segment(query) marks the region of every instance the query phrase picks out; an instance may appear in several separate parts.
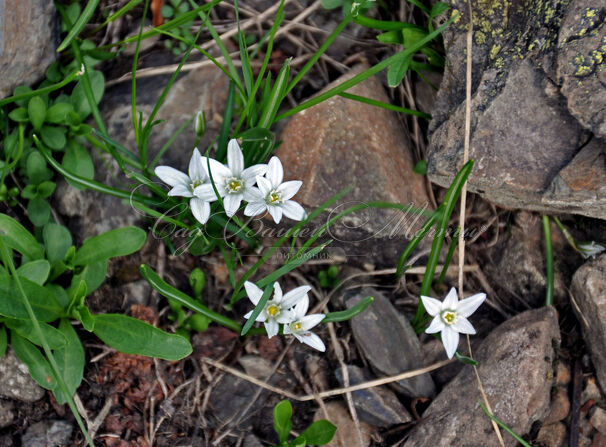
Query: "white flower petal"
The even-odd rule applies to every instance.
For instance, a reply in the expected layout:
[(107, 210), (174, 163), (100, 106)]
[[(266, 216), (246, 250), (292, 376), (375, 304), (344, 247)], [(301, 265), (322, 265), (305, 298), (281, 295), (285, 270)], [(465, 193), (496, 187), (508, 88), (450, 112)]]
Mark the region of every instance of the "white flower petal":
[[(280, 284), (278, 282), (274, 282), (273, 286), (274, 290), (274, 300), (278, 303), (282, 304), (283, 294)], [(282, 306), (286, 309), (290, 307), (286, 307)]]
[(244, 180), (247, 187), (253, 186), (256, 182), (256, 176), (262, 176), (266, 174), (267, 170), (267, 164), (257, 164), (243, 170), (241, 176)]
[(282, 310), (276, 319), (279, 323), (287, 325), (292, 322), (294, 318), (294, 314), (292, 311), (288, 310)]
[(303, 181), (296, 180), (292, 181), (288, 181), (281, 184), (275, 189), (282, 193), (282, 197), (285, 201), (291, 198), (299, 191)]
[(233, 176), (239, 177), (244, 168), (244, 159), (242, 151), (236, 139), (231, 139), (228, 144), (227, 155), (227, 163), (230, 170)]
[(261, 193), (263, 198), (264, 198), (273, 190), (272, 185), (270, 181), (264, 177), (260, 176), (256, 176), (256, 182), (259, 189)]
[(436, 333), (441, 331), (445, 328), (445, 324), (440, 317), (441, 316), (435, 316), (430, 324), (426, 329), (425, 332), (428, 333)]
[(281, 184), (283, 180), (283, 168), (281, 163), (278, 157), (274, 156), (270, 159), (268, 164), (268, 168), (266, 176), (270, 182), (273, 188), (277, 188)]
[(448, 309), (452, 310), (456, 310), (457, 309), (458, 299), (458, 295), (456, 290), (453, 286), (450, 290), (442, 303), (442, 310)]
[(284, 216), (285, 216), (293, 220), (300, 221), (304, 219), (306, 215), (306, 213), (304, 209), (301, 205), (296, 202), (291, 200), (288, 200), (281, 205)]
[(309, 298), (306, 293), (306, 295), (299, 301), (298, 301), (294, 307), (294, 311), (295, 317), (298, 320), (302, 319), (305, 315), (307, 312), (309, 305)]
[[(311, 290), (311, 286), (301, 286), (292, 290), (285, 294), (283, 298), (281, 303), (283, 307), (287, 309), (291, 308), (297, 304), (298, 302), (306, 297), (308, 292)], [(306, 308), (304, 314), (305, 314), (307, 310)]]
[(475, 312), (476, 309), (483, 303), (486, 298), (486, 293), (479, 293), (464, 299), (459, 302), (457, 306), (457, 311), (460, 315), (464, 317), (468, 317)]
[(447, 326), (446, 326), (441, 333), (442, 342), (446, 351), (446, 353), (449, 359), (453, 357), (457, 349), (459, 341), (459, 333)]
[(303, 317), (300, 320), (302, 327), (303, 330), (309, 330), (317, 325), (323, 321), (325, 317), (325, 314), (312, 314)]
[(189, 186), (187, 185), (183, 185), (179, 184), (175, 186), (168, 192), (169, 197), (170, 196), (189, 197), (193, 196), (192, 192)]
[[(211, 202), (217, 200), (217, 197), (212, 185), (209, 183), (205, 183), (195, 188), (193, 192), (195, 196), (203, 200)], [(221, 189), (218, 189), (219, 194), (221, 194)]]
[(280, 221), (282, 217), (282, 208), (279, 206), (268, 206), (267, 208), (275, 223), (278, 224)]
[(434, 316), (438, 315), (440, 313), (442, 304), (440, 301), (434, 298), (425, 296), (421, 296), (421, 299), (426, 310), (429, 315)]
[(274, 318), (268, 320), (264, 323), (266, 329), (268, 338), (272, 338), (273, 336), (278, 334), (279, 330), (279, 324)]
[(203, 163), (202, 158), (197, 148), (193, 152), (192, 156), (190, 160), (188, 170), (190, 179), (193, 181), (204, 181), (207, 177), (206, 170), (204, 170), (202, 163)]
[(313, 348), (319, 350), (317, 351), (325, 352), (326, 349), (324, 344), (320, 337), (315, 334), (311, 332), (307, 332), (302, 334), (302, 338), (299, 340), (301, 340), (305, 343)]
[(289, 324), (285, 324), (283, 327), (283, 331), (284, 335), (288, 335), (293, 333), (292, 332)]
[(260, 202), (265, 203), (264, 198), (260, 190), (256, 187), (245, 187), (244, 191), (243, 192), (243, 199), (248, 202)]
[(221, 163), (216, 160), (206, 157), (202, 157), (202, 165), (208, 176), (208, 165), (210, 165), (211, 173), (213, 177), (213, 181), (218, 184), (218, 180), (227, 177), (231, 177), (231, 173), (230, 169)]
[(463, 316), (458, 316), (456, 322), (450, 326), (454, 330), (460, 333), (467, 334), (475, 334), (476, 331), (472, 324)]
[(243, 213), (247, 216), (255, 216), (260, 214), (264, 212), (267, 208), (266, 204), (263, 202), (250, 202), (252, 203), (248, 203)]
[(247, 293), (247, 295), (251, 302), (256, 306), (258, 303), (263, 294), (263, 290), (262, 290), (257, 286), (253, 283), (247, 280), (244, 284), (245, 289)]
[(195, 197), (190, 200), (190, 208), (196, 220), (203, 224), (207, 222), (210, 216), (210, 206), (209, 202), (203, 200)]
[(245, 314), (243, 318), (248, 319), (251, 317), (254, 310), (254, 309)]
[(260, 312), (255, 321), (260, 322), (265, 322), (267, 319), (265, 312)]
[(190, 185), (190, 178), (184, 173), (174, 168), (167, 166), (157, 166), (154, 171), (157, 176), (165, 183), (173, 187), (179, 185)]
[(233, 216), (238, 210), (240, 206), (243, 196), (240, 194), (227, 194), (223, 199), (224, 208), (227, 215), (229, 217)]

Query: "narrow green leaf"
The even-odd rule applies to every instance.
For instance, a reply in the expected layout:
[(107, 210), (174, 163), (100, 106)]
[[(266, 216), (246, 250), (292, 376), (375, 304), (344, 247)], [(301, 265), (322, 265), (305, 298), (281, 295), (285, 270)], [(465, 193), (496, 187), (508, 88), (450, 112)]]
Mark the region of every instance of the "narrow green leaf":
[(280, 443), (287, 442), (290, 431), (292, 428), (292, 407), (291, 403), (287, 400), (283, 400), (277, 404), (274, 408), (273, 414), (274, 424), (274, 429), (279, 437)]
[(26, 256), (29, 260), (33, 260), (43, 258), (43, 250), (32, 234), (27, 231), (23, 226), (14, 219), (5, 214), (0, 214), (0, 237), (2, 237), (6, 245), (11, 248)]
[(12, 330), (36, 345), (42, 346), (42, 341), (44, 338), (52, 350), (64, 347), (67, 341), (62, 333), (54, 327), (46, 323), (39, 322), (42, 339), (38, 334), (32, 322), (28, 320), (7, 319), (5, 322), (6, 326)]
[(86, 25), (92, 16), (100, 0), (89, 0), (84, 10), (78, 19), (73, 25), (66, 37), (57, 49), (57, 52), (61, 52), (65, 50), (71, 43), (74, 38), (77, 37), (82, 30)]
[(371, 297), (366, 297), (350, 308), (343, 311), (334, 312), (328, 313), (322, 321), (323, 324), (334, 322), (340, 322), (349, 320), (364, 311), (375, 299)]
[(89, 264), (109, 259), (115, 257), (129, 255), (139, 250), (145, 242), (146, 238), (146, 232), (139, 228), (135, 227), (124, 227), (106, 232), (100, 235), (87, 239), (76, 253), (73, 264), (77, 266)]
[(22, 337), (14, 331), (11, 331), (11, 345), (16, 355), (27, 367), (32, 378), (42, 387), (49, 390), (54, 390), (57, 386), (57, 382), (52, 370), (51, 366), (36, 346), (26, 339)]
[[(66, 343), (62, 348), (55, 350), (54, 354), (61, 375), (68, 389), (70, 396), (74, 395), (82, 380), (85, 363), (85, 352), (77, 333), (67, 319), (62, 319), (58, 329), (65, 339)], [(55, 397), (60, 405), (67, 403), (69, 399), (58, 387), (55, 391)]]
[[(63, 315), (63, 309), (51, 291), (27, 279), (20, 277), (21, 283), (32, 307), (37, 320), (44, 322), (54, 321)], [(28, 320), (30, 318), (25, 305), (16, 285), (14, 278), (0, 278), (0, 315), (11, 318)]]
[(254, 309), (253, 312), (246, 322), (241, 332), (242, 336), (246, 335), (253, 325), (261, 312), (264, 308), (273, 290), (273, 283), (269, 285), (267, 285), (260, 299)]
[(103, 314), (94, 316), (95, 324), (93, 332), (105, 343), (123, 353), (141, 355), (174, 361), (187, 357), (192, 351), (191, 345), (187, 339), (179, 335), (169, 334), (149, 324), (135, 318), (120, 314)]
[(50, 271), (51, 267), (48, 261), (42, 259), (40, 260), (31, 261), (22, 265), (17, 269), (17, 273), (22, 277), (27, 279), (37, 284), (42, 285), (45, 283), (48, 278)]
[(489, 412), (482, 402), (479, 399), (478, 402), (485, 414), (498, 425), (506, 431), (524, 447), (533, 447), (516, 433), (508, 426)]
[(0, 325), (0, 358), (1, 358), (5, 355), (8, 345), (8, 338), (6, 329), (4, 325)]

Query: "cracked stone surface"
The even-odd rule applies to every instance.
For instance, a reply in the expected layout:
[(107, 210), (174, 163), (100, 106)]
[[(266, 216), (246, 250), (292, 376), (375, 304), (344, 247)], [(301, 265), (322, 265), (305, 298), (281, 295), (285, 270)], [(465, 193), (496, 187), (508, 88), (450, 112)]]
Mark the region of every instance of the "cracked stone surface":
[[(474, 20), (471, 157), (476, 162), (468, 183), (470, 190), (501, 206), (548, 212), (566, 212), (606, 219), (605, 179), (606, 175), (606, 30), (606, 5), (599, 0), (572, 0), (568, 2), (532, 0), (523, 6), (510, 2), (473, 2)], [(464, 137), (466, 42), (467, 10), (465, 2), (455, 0), (454, 9), (461, 11), (462, 17), (443, 33), (448, 56), (446, 70), (432, 113), (428, 162), (428, 175), (431, 181), (444, 186), (449, 186), (462, 162)]]
[(14, 399), (26, 402), (34, 402), (40, 399), (44, 396), (45, 392), (30, 376), (27, 366), (16, 357), (13, 351), (10, 348), (0, 360), (0, 397)]
[(55, 50), (58, 44), (59, 30), (56, 10), (52, 1), (42, 0), (26, 0), (12, 1), (0, 0), (0, 98), (12, 95), (15, 88), (20, 85), (30, 85), (42, 79), (49, 65), (56, 60), (57, 54)]

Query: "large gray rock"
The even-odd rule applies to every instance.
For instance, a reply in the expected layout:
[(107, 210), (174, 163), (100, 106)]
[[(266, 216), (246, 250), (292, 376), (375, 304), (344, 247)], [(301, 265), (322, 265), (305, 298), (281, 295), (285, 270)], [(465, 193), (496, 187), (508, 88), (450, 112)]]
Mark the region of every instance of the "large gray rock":
[[(369, 295), (376, 300), (363, 312), (350, 321), (355, 341), (365, 357), (376, 372), (383, 375), (394, 375), (414, 369), (423, 367), (423, 363), (420, 344), (414, 330), (406, 318), (400, 314), (387, 298), (380, 292), (371, 288), (358, 289), (346, 299), (346, 307), (351, 307)], [(412, 378), (394, 382), (399, 391), (410, 397), (431, 397), (435, 392), (435, 387), (429, 374), (424, 374)]]
[(606, 254), (602, 254), (596, 259), (586, 263), (574, 274), (571, 289), (571, 297), (576, 304), (574, 308), (580, 322), (583, 334), (591, 354), (598, 380), (604, 390), (606, 386), (606, 352), (604, 348), (606, 344)]
[(73, 426), (69, 422), (58, 420), (48, 420), (39, 422), (29, 427), (21, 439), (23, 447), (58, 447), (64, 445), (68, 445), (73, 431)]
[(13, 411), (14, 407), (13, 402), (4, 400), (0, 400), (0, 429), (4, 428), (11, 425), (14, 419), (14, 413)]
[[(533, 424), (546, 417), (550, 409), (550, 394), (555, 376), (556, 349), (559, 345), (560, 337), (556, 312), (553, 307), (544, 307), (522, 313), (500, 325), (484, 340), (474, 356), (479, 364), (479, 374), (488, 399), (496, 416), (521, 436), (528, 434)], [(484, 413), (478, 403), (481, 398), (474, 372), (471, 366), (466, 365), (453, 381), (443, 390), (423, 415), (423, 419), (411, 433), (409, 440), (404, 445), (408, 447), (491, 447), (500, 445), (494, 433), (490, 420)], [(514, 447), (518, 442), (509, 436), (504, 436), (505, 446)]]
[(56, 10), (52, 1), (42, 0), (26, 0), (12, 1), (0, 0), (0, 98), (11, 95), (17, 86), (33, 84), (43, 78), (47, 68), (57, 57), (56, 51), (59, 36)]
[(29, 374), (27, 366), (16, 357), (11, 348), (6, 353), (0, 360), (0, 397), (14, 399), (26, 402), (34, 402), (44, 397), (45, 391), (33, 380)]
[[(303, 185), (295, 198), (309, 209), (315, 208), (345, 188), (354, 187), (339, 203), (333, 206), (331, 217), (354, 205), (361, 205), (373, 201), (383, 201), (429, 209), (431, 205), (423, 177), (413, 172), (414, 162), (408, 140), (395, 112), (336, 96), (297, 114), (288, 123), (281, 136), (283, 142), (277, 152), (285, 167), (287, 179), (302, 179)], [(330, 246), (339, 245), (353, 261), (393, 265), (397, 260), (402, 248), (424, 221), (415, 214), (388, 209), (368, 208), (344, 217), (330, 228), (330, 237), (335, 242)], [(379, 80), (372, 77), (350, 89), (349, 93), (385, 102), (389, 100)], [(367, 67), (359, 66), (327, 87), (327, 89), (345, 81)], [(319, 224), (326, 223), (325, 217)]]
[[(352, 392), (352, 398), (360, 420), (376, 427), (389, 427), (393, 425), (402, 424), (412, 421), (412, 418), (406, 409), (399, 401), (393, 392), (387, 388), (380, 386)], [(349, 376), (349, 385), (356, 385), (374, 379), (364, 369), (349, 364), (347, 368)], [(337, 368), (335, 373), (340, 384), (344, 387), (344, 383), (341, 368)]]
[[(606, 146), (606, 90), (603, 86), (606, 30), (603, 19), (606, 8), (601, 0), (573, 0), (569, 2), (533, 0), (522, 9), (506, 2), (473, 2), (474, 21), (473, 73), (471, 110), (472, 116), (470, 156), (476, 161), (468, 183), (469, 189), (502, 206), (542, 211), (576, 213), (606, 219), (606, 203), (603, 192), (606, 173), (604, 150)], [(444, 32), (448, 66), (432, 114), (428, 163), (429, 180), (447, 187), (459, 168), (463, 153), (465, 109), (465, 86), (467, 3), (461, 0), (456, 0), (453, 7), (462, 14), (461, 19)], [(568, 165), (582, 165), (584, 169), (568, 169)], [(593, 144), (585, 146), (592, 137)]]

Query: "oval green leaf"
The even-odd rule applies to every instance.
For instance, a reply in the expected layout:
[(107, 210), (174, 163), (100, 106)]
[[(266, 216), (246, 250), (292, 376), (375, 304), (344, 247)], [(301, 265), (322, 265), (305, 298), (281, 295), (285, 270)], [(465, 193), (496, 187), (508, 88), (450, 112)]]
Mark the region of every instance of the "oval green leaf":
[(85, 241), (81, 248), (77, 251), (73, 262), (75, 266), (86, 265), (115, 257), (129, 255), (139, 250), (145, 242), (146, 238), (146, 233), (142, 229), (135, 227), (125, 227), (123, 228), (115, 229), (89, 239)]

